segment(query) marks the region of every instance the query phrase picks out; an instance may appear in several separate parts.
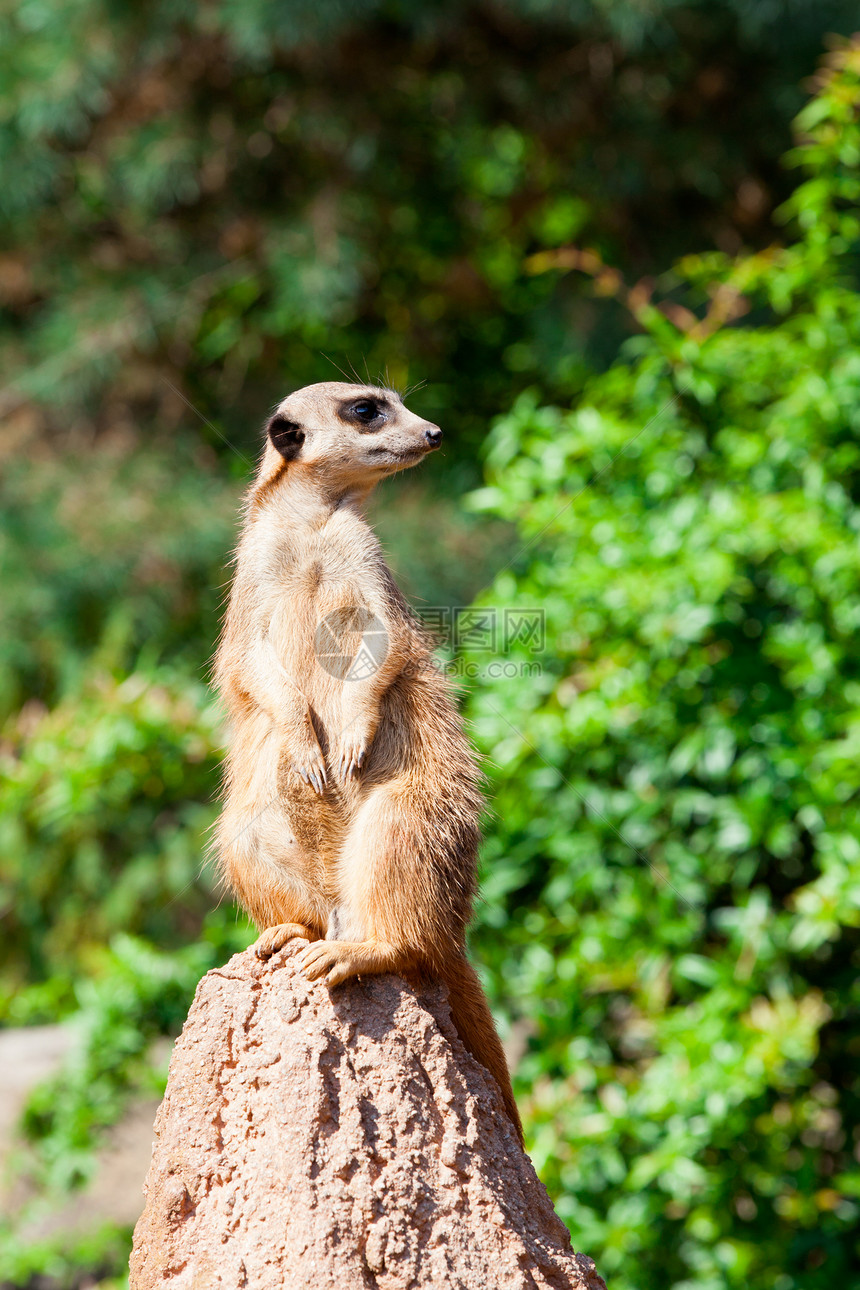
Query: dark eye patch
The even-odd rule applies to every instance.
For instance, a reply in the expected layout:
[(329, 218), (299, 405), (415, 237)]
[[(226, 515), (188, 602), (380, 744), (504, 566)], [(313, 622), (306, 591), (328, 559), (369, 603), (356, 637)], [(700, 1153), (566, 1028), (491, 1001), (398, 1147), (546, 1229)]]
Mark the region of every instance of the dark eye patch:
[(367, 397), (346, 401), (340, 405), (339, 412), (341, 419), (356, 426), (361, 430), (372, 431), (380, 429), (385, 423), (387, 419), (387, 414), (390, 409), (388, 403), (382, 399)]

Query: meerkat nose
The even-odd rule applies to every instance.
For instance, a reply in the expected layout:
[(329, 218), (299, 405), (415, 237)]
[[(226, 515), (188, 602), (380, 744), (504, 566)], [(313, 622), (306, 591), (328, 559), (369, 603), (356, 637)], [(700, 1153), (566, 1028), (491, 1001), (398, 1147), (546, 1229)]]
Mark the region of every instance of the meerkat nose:
[(429, 426), (425, 431), (425, 438), (430, 446), (434, 448), (438, 447), (442, 440), (443, 434), (441, 430), (436, 426)]

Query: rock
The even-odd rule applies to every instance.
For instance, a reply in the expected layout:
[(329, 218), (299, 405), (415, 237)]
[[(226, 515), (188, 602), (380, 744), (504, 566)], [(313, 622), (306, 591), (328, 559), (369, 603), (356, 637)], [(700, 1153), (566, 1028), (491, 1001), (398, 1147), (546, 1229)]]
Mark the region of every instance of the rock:
[(577, 1254), (504, 1113), (496, 1084), (463, 1047), (452, 1026), (444, 987), (412, 988), (395, 976), (371, 978), (330, 989), (304, 979), (295, 960), (302, 943), (294, 941), (265, 964), (247, 950), (203, 979), (172, 1057), (167, 1092), (155, 1124), (156, 1142), (145, 1188), (146, 1206), (134, 1232), (130, 1290), (169, 1286), (172, 1290), (337, 1288), (491, 1290), (495, 1287), (606, 1290), (590, 1259)]

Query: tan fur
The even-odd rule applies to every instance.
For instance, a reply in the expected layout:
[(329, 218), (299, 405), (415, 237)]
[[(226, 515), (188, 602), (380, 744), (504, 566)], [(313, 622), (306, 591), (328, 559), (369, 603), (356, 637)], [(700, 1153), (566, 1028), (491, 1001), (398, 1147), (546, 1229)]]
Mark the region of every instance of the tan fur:
[[(216, 662), (216, 679), (232, 720), (232, 740), (226, 766), (224, 808), (216, 829), (220, 872), (261, 930), (257, 953), (269, 955), (295, 935), (309, 939), (302, 962), (307, 975), (335, 985), (357, 974), (389, 972), (442, 978), (448, 985), (454, 1022), (466, 1046), (494, 1075), (520, 1137), (522, 1133), (503, 1051), (478, 979), (465, 957), (465, 932), (472, 913), (482, 801), (477, 767), (445, 678), (434, 665), (431, 649), (396, 585), (361, 507), (377, 480), (418, 462), (440, 436), (436, 427), (414, 415), (388, 390), (333, 382), (309, 387), (286, 398), (273, 418), (259, 472), (248, 493), (232, 594)], [(381, 622), (389, 643), (377, 669), (363, 679), (343, 679), (322, 668), (315, 643), (318, 624), (333, 619), (347, 623), (355, 607)], [(355, 419), (370, 407), (380, 414), (369, 427)], [(344, 638), (345, 654), (359, 647), (360, 631)]]

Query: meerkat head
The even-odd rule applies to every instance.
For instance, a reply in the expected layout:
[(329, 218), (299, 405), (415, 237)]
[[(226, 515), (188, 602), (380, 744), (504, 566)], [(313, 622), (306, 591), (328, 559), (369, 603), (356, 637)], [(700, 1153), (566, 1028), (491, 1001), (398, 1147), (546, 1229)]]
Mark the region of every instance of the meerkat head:
[(308, 386), (286, 397), (266, 425), (267, 446), (261, 472), (264, 481), (282, 475), (287, 462), (299, 472), (337, 488), (369, 488), (383, 478), (415, 465), (440, 444), (443, 435), (439, 427), (409, 411), (397, 393), (378, 386), (328, 382)]

